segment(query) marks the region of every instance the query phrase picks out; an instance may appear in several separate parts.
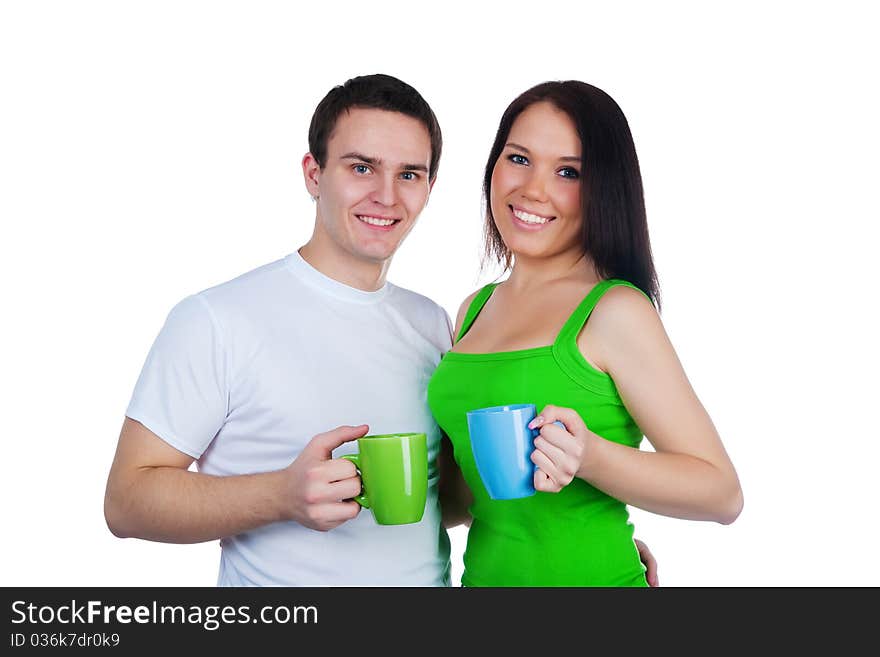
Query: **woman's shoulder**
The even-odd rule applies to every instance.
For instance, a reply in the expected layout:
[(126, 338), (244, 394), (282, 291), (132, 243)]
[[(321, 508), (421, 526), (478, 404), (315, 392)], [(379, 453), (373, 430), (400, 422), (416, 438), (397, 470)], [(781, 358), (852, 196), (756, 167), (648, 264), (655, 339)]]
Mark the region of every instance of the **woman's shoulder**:
[(607, 288), (596, 302), (594, 313), (601, 308), (607, 313), (618, 315), (630, 316), (649, 311), (656, 313), (654, 306), (647, 295), (639, 289), (621, 280), (613, 279), (605, 282)]
[(454, 336), (458, 336), (462, 326), (463, 322), (468, 310), (476, 297), (484, 290), (486, 286), (484, 286), (477, 289), (467, 296), (462, 302), (458, 310), (456, 317), (454, 331)]
[(622, 354), (625, 359), (639, 359), (647, 351), (653, 351), (664, 334), (656, 309), (646, 295), (639, 290), (627, 285), (614, 285), (605, 289), (595, 304), (577, 340), (577, 346), (583, 357), (599, 371), (612, 373)]
[(639, 289), (627, 285), (617, 284), (607, 289), (597, 301), (590, 315), (587, 327), (594, 337), (605, 343), (628, 344), (632, 345), (633, 341), (651, 340), (664, 333), (657, 309), (646, 295)]
[(606, 290), (596, 302), (590, 318), (590, 322), (597, 322), (607, 326), (613, 330), (620, 330), (628, 326), (645, 322), (655, 321), (659, 319), (656, 308), (644, 292), (628, 284), (612, 281), (612, 285)]

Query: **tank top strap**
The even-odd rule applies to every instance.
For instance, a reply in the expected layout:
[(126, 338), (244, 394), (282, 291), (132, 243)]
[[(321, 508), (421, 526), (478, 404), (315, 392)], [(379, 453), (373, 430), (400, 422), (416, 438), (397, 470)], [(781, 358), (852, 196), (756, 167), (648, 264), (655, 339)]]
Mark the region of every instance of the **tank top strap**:
[(630, 287), (643, 293), (638, 287), (622, 279), (607, 279), (596, 284), (577, 307), (560, 330), (554, 345), (575, 344), (578, 335), (601, 297), (611, 288), (620, 285)]
[(498, 283), (489, 283), (482, 288), (475, 296), (471, 302), (467, 310), (457, 337), (454, 339), (457, 343), (467, 332), (494, 291)]

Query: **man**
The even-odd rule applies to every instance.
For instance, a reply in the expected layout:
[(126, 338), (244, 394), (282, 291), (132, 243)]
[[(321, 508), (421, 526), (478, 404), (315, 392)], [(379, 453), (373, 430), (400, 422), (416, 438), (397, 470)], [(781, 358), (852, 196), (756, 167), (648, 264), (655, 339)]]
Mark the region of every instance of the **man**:
[[(449, 541), (442, 527), (438, 495), (440, 433), (425, 403), (425, 387), (442, 354), (450, 347), (450, 321), (445, 311), (427, 298), (385, 282), (391, 259), (426, 204), (437, 173), (442, 145), (441, 131), (432, 110), (414, 88), (388, 75), (355, 77), (330, 91), (315, 110), (309, 132), (309, 151), (301, 161), (306, 187), (317, 204), (313, 236), (298, 252), (183, 300), (170, 313), (147, 358), (126, 414), (105, 495), (105, 517), (115, 536), (181, 543), (221, 539), (220, 585), (340, 585), (444, 586), (449, 584)], [(380, 526), (351, 499), (362, 489), (354, 464), (337, 456), (355, 449), (348, 443), (368, 433), (425, 432), (429, 443), (429, 491), (423, 520), (410, 525)], [(187, 470), (196, 459), (198, 472)]]

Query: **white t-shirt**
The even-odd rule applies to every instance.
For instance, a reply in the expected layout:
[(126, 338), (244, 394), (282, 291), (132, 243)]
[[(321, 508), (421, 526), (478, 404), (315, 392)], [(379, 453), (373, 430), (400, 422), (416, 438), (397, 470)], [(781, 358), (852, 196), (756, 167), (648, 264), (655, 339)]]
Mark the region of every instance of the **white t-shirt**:
[[(378, 526), (369, 510), (363, 508), (356, 518), (326, 532), (309, 529), (295, 522), (279, 522), (221, 540), (221, 559), (218, 585), (351, 586), (449, 586), (449, 542), (439, 516), (437, 458), (440, 431), (427, 408), (426, 386), (443, 353), (450, 348), (451, 325), (446, 311), (427, 298), (389, 283), (373, 293), (351, 288), (320, 273), (295, 253), (183, 300), (170, 313), (147, 358), (126, 413), (174, 447), (196, 459), (199, 472), (223, 476), (276, 471), (289, 465), (313, 436), (341, 425), (369, 424), (369, 433), (424, 432), (428, 437), (429, 464), (428, 499), (423, 519), (417, 524)], [(333, 457), (357, 451), (354, 440), (335, 450)]]

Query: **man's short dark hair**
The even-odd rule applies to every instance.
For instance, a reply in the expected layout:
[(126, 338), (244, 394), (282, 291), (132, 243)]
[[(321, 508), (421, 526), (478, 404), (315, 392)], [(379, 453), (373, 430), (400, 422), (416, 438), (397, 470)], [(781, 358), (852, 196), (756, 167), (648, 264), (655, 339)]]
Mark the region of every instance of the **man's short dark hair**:
[(330, 90), (315, 109), (309, 129), (309, 150), (321, 168), (326, 165), (327, 144), (341, 114), (354, 108), (383, 110), (402, 113), (418, 120), (424, 125), (430, 137), (431, 153), (429, 168), (429, 178), (432, 182), (437, 173), (442, 147), (442, 136), (436, 116), (426, 101), (413, 87), (394, 77), (382, 73), (352, 78)]

